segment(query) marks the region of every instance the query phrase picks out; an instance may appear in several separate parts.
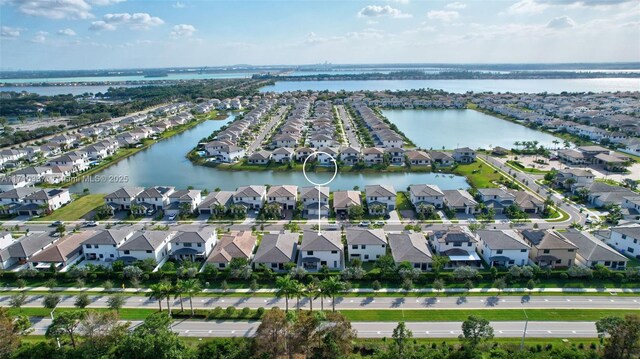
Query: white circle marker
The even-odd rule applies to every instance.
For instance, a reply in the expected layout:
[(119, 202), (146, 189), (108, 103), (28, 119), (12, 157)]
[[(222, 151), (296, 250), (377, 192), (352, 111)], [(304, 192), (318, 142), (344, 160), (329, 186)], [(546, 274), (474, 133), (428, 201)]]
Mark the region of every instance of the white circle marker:
[[(323, 151), (315, 151), (307, 156), (304, 161), (302, 171), (303, 169), (303, 174), (306, 180), (317, 187), (318, 191), (318, 235), (321, 235), (320, 224), (321, 226), (321, 186), (324, 186), (332, 182), (335, 178), (337, 174), (337, 169), (338, 169), (336, 160), (333, 156)], [(317, 183), (313, 181), (307, 176), (305, 167), (309, 158), (314, 157), (318, 158), (320, 154), (328, 156), (333, 164), (334, 168), (334, 172), (332, 177), (327, 181), (323, 183)]]

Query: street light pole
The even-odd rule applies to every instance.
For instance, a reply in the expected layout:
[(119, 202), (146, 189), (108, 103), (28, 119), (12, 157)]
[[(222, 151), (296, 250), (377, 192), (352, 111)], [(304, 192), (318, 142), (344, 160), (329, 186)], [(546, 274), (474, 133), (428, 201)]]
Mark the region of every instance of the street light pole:
[[(58, 306), (54, 307), (50, 313), (51, 319), (53, 323), (54, 317), (54, 315), (53, 314), (55, 310), (57, 307)], [(56, 340), (58, 348), (61, 348), (61, 345), (58, 337), (56, 337)]]
[(522, 338), (520, 348), (521, 351), (524, 350), (524, 343), (526, 335), (528, 324), (528, 317), (525, 309), (523, 306), (523, 310), (525, 317), (525, 324)]

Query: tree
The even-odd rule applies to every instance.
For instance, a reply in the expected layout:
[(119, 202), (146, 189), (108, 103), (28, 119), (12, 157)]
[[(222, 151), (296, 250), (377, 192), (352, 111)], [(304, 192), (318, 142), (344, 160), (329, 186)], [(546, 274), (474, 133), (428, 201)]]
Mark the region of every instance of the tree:
[(43, 302), (43, 306), (48, 309), (53, 309), (58, 305), (61, 300), (60, 296), (54, 293), (48, 293), (44, 298)]
[(396, 269), (396, 265), (395, 261), (391, 255), (384, 255), (382, 256), (376, 260), (375, 265), (376, 268), (380, 269), (381, 274), (384, 276), (390, 276), (390, 275), (395, 273)]
[(117, 313), (121, 309), (125, 302), (125, 297), (121, 295), (111, 295), (107, 300), (107, 304), (108, 308), (109, 308), (116, 311)]
[(354, 206), (349, 206), (347, 210), (348, 214), (348, 218), (351, 220), (356, 220), (361, 219), (364, 215), (365, 214), (364, 209), (361, 205), (352, 205)]
[(412, 331), (406, 328), (405, 322), (399, 322), (397, 326), (393, 331), (393, 336), (392, 334), (393, 341), (391, 345), (390, 351), (392, 356), (390, 357), (400, 359), (405, 358), (412, 357), (413, 353), (413, 349), (412, 340), (413, 336)]
[(51, 324), (47, 329), (45, 336), (48, 338), (60, 338), (64, 339), (67, 337), (72, 347), (75, 348), (77, 344), (76, 339), (77, 332), (81, 323), (81, 320), (85, 314), (81, 311), (66, 311), (64, 312), (57, 313), (57, 315), (53, 320)]
[(159, 305), (159, 311), (162, 311), (162, 301), (165, 297), (165, 289), (163, 284), (162, 283), (158, 283), (149, 286), (150, 291), (145, 294), (149, 297), (149, 298), (157, 300)]
[(499, 290), (498, 294), (501, 294), (502, 290), (506, 287), (506, 282), (504, 278), (497, 278), (493, 283), (493, 288), (495, 288)]
[(275, 285), (277, 289), (276, 294), (277, 297), (285, 297), (285, 311), (288, 312), (288, 301), (292, 294), (293, 294), (295, 285), (294, 282), (298, 282), (294, 280), (288, 275), (285, 276), (279, 277), (276, 280)]
[(313, 312), (313, 299), (318, 297), (320, 293), (320, 287), (318, 282), (316, 281), (312, 281), (306, 286), (305, 291), (305, 293), (309, 301), (310, 307), (310, 311)]
[(118, 342), (112, 353), (111, 357), (122, 359), (136, 359), (181, 358), (189, 359), (196, 357), (192, 348), (179, 338), (177, 334), (171, 331), (170, 327), (171, 319), (166, 313), (156, 313), (147, 317), (144, 322), (134, 329), (132, 333), (126, 336)]
[(74, 301), (74, 306), (77, 308), (82, 309), (89, 305), (91, 302), (88, 296), (88, 294), (84, 293), (77, 295), (75, 302)]
[[(624, 318), (614, 317), (605, 317), (596, 322), (596, 328), (599, 336), (604, 342), (604, 359), (625, 359), (638, 358), (640, 355), (640, 316), (633, 314), (627, 314)], [(608, 334), (608, 338), (604, 339)]]
[(335, 312), (335, 296), (342, 291), (344, 287), (344, 283), (340, 281), (339, 277), (335, 276), (331, 276), (321, 282), (320, 286), (323, 293), (325, 293), (332, 298), (332, 311)]
[(449, 259), (447, 256), (433, 255), (432, 260), (432, 270), (438, 277), (440, 273), (444, 268), (449, 261)]
[(477, 316), (471, 315), (462, 324), (462, 333), (459, 337), (459, 339), (466, 343), (473, 349), (474, 349), (482, 342), (493, 338), (493, 329), (490, 325), (489, 321), (483, 318)]
[(136, 266), (134, 266), (130, 265), (123, 268), (123, 277), (132, 280), (137, 279), (135, 280), (139, 280), (142, 276), (143, 272), (141, 269)]
[(433, 282), (433, 289), (437, 291), (436, 293), (436, 297), (444, 288), (444, 281), (441, 279), (435, 279)]
[(28, 317), (22, 316), (15, 317), (10, 315), (8, 309), (0, 307), (0, 358), (11, 358), (13, 352), (20, 344), (20, 337), (27, 334), (30, 330), (30, 323)]
[(80, 322), (80, 327), (77, 333), (84, 338), (82, 347), (85, 357), (96, 358), (106, 357), (106, 353), (113, 347), (114, 343), (120, 342), (128, 332), (128, 323), (120, 323), (118, 313), (111, 311), (90, 311), (86, 311)]
[(317, 345), (313, 350), (315, 358), (342, 358), (347, 357), (353, 349), (353, 342), (356, 338), (356, 332), (352, 329), (351, 324), (341, 313), (332, 312), (326, 314), (326, 319), (327, 323), (324, 323), (316, 329), (316, 341)]
[(273, 308), (266, 312), (262, 319), (262, 321), (255, 334), (255, 350), (257, 354), (267, 355), (266, 357), (276, 358), (283, 355), (287, 349), (287, 341), (289, 324), (286, 315), (286, 313), (277, 308)]
[(11, 296), (9, 301), (9, 305), (13, 308), (18, 308), (22, 312), (21, 307), (26, 303), (27, 297), (25, 293), (24, 292), (20, 292)]
[(58, 233), (60, 237), (63, 237), (66, 231), (66, 228), (64, 224), (59, 224), (56, 228), (56, 233)]
[(192, 300), (193, 296), (194, 296), (202, 292), (202, 288), (200, 284), (199, 280), (195, 279), (189, 279), (182, 282), (182, 289), (189, 299), (190, 307), (192, 317), (194, 314), (193, 304)]

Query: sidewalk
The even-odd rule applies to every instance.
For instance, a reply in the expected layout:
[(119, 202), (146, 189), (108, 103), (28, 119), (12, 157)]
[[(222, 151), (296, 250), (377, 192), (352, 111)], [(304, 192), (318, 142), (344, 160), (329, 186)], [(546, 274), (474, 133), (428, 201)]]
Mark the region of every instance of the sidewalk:
[[(584, 293), (612, 293), (636, 293), (640, 294), (640, 288), (536, 288), (532, 290), (525, 288), (506, 288), (501, 290), (494, 288), (476, 288), (468, 290), (463, 288), (446, 288), (441, 291), (437, 291), (431, 288), (425, 288), (413, 289), (409, 291), (400, 288), (386, 289), (384, 288), (376, 291), (371, 288), (356, 288), (344, 292), (347, 293), (396, 293), (400, 294), (413, 293), (440, 294), (445, 293), (523, 293), (527, 294), (532, 293), (565, 293), (569, 294)], [(46, 287), (26, 287), (22, 288), (14, 287), (1, 287), (0, 292), (13, 292), (18, 291), (41, 292), (47, 292), (51, 291), (60, 292), (97, 292), (120, 293), (133, 293), (133, 294), (150, 292), (149, 288), (115, 288), (108, 290), (101, 287), (84, 287), (80, 288), (76, 287), (55, 287), (51, 289)], [(253, 291), (247, 288), (241, 289), (203, 289), (202, 293), (246, 294), (249, 293), (276, 293), (278, 289), (260, 289)]]

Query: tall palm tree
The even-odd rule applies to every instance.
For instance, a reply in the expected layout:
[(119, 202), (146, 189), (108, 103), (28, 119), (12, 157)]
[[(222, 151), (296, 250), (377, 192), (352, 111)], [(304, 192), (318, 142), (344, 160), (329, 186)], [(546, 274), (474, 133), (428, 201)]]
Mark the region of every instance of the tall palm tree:
[(313, 311), (313, 299), (318, 297), (320, 293), (320, 288), (318, 283), (313, 281), (306, 286), (305, 291), (306, 295), (309, 300), (310, 306), (310, 311)]
[(290, 275), (285, 275), (287, 276), (278, 277), (275, 284), (277, 289), (276, 296), (281, 297), (285, 296), (285, 311), (288, 312), (288, 301), (293, 291), (294, 284), (295, 280), (291, 279)]
[(161, 282), (160, 285), (160, 289), (162, 293), (163, 298), (165, 298), (169, 315), (171, 315), (170, 299), (173, 293), (174, 293), (174, 289), (172, 285), (170, 283), (166, 282)]
[(184, 281), (183, 280), (181, 284), (184, 292), (188, 297), (189, 299), (191, 311), (191, 314), (193, 317), (194, 313), (192, 299), (194, 295), (196, 295), (202, 292), (202, 288), (198, 279), (192, 278), (194, 279), (189, 279)]
[(184, 311), (182, 294), (183, 295), (184, 294), (183, 281), (181, 280), (177, 280), (176, 284), (173, 288), (174, 299), (179, 298), (181, 310), (182, 313)]
[(157, 284), (150, 285), (149, 289), (152, 290), (145, 295), (151, 298), (151, 299), (158, 300), (159, 307), (159, 311), (162, 311), (162, 301), (164, 298), (164, 294), (163, 287), (161, 283), (157, 283)]
[(326, 294), (327, 296), (332, 298), (332, 311), (336, 312), (335, 311), (335, 296), (342, 291), (344, 287), (344, 283), (336, 276), (331, 276), (321, 282), (321, 288), (322, 292)]
[(293, 282), (292, 290), (292, 294), (296, 299), (296, 310), (300, 310), (299, 302), (301, 297), (305, 295), (305, 285), (297, 281)]

